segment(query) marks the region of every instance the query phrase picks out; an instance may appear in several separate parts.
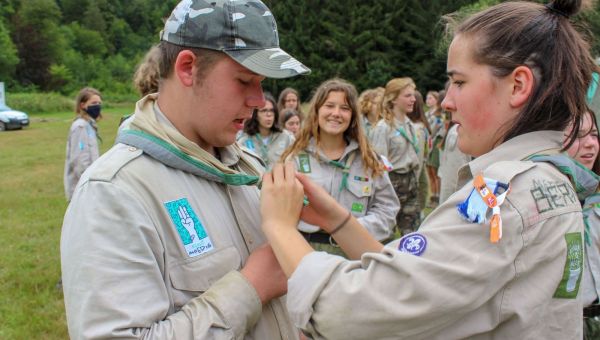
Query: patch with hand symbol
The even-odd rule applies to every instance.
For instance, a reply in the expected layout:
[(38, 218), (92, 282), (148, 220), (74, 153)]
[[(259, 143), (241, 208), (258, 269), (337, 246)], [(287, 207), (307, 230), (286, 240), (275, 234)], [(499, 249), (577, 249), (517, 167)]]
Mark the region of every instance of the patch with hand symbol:
[(197, 215), (193, 210), (186, 198), (182, 198), (174, 201), (166, 202), (164, 204), (173, 222), (189, 257), (194, 257), (215, 249), (204, 227), (200, 221)]

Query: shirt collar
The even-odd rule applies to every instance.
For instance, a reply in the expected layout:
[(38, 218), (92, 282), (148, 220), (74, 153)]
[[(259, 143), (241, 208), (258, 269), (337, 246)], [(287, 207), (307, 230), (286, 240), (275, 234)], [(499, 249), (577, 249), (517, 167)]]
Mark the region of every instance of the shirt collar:
[(558, 153), (562, 147), (565, 134), (561, 131), (547, 131), (538, 131), (526, 133), (515, 137), (501, 144), (489, 152), (476, 158), (460, 169), (458, 175), (458, 183), (461, 187), (476, 174), (480, 173), (494, 163), (502, 161), (523, 160), (535, 154), (539, 154)]

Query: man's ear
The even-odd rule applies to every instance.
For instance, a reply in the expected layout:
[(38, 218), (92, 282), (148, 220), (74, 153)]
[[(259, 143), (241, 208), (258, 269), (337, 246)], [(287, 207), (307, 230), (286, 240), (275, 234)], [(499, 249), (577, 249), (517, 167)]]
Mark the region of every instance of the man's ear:
[(192, 87), (195, 77), (194, 72), (196, 68), (196, 58), (197, 58), (193, 52), (189, 50), (182, 50), (178, 55), (176, 59), (174, 67), (174, 71), (176, 76), (184, 86)]
[(519, 108), (523, 106), (531, 96), (533, 92), (535, 80), (532, 70), (526, 66), (517, 66), (510, 75), (512, 82), (512, 91), (510, 99), (510, 103), (511, 107), (515, 108)]

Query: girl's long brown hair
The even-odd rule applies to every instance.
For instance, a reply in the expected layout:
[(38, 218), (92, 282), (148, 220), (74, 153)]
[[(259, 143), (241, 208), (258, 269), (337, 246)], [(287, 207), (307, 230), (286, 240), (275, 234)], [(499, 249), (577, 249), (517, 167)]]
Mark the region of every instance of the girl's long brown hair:
[(336, 78), (325, 81), (319, 86), (312, 97), (308, 113), (299, 137), (290, 148), (283, 153), (281, 160), (283, 161), (290, 156), (295, 156), (308, 147), (311, 137), (315, 138), (317, 149), (319, 149), (320, 141), (320, 128), (318, 124), (318, 111), (325, 102), (330, 92), (342, 92), (345, 94), (346, 102), (350, 106), (352, 113), (350, 124), (348, 128), (344, 133), (344, 137), (346, 141), (355, 140), (358, 144), (360, 152), (366, 172), (371, 169), (373, 178), (383, 174), (383, 167), (377, 158), (376, 154), (369, 143), (360, 124), (357, 100), (358, 95), (354, 85), (342, 79)]

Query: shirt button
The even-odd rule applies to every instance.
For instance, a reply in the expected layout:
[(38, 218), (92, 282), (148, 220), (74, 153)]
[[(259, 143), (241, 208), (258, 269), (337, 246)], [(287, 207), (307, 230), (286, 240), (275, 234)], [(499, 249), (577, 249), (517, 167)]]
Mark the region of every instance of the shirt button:
[(132, 152), (133, 152), (137, 150), (137, 149), (138, 148), (131, 146), (127, 149)]

